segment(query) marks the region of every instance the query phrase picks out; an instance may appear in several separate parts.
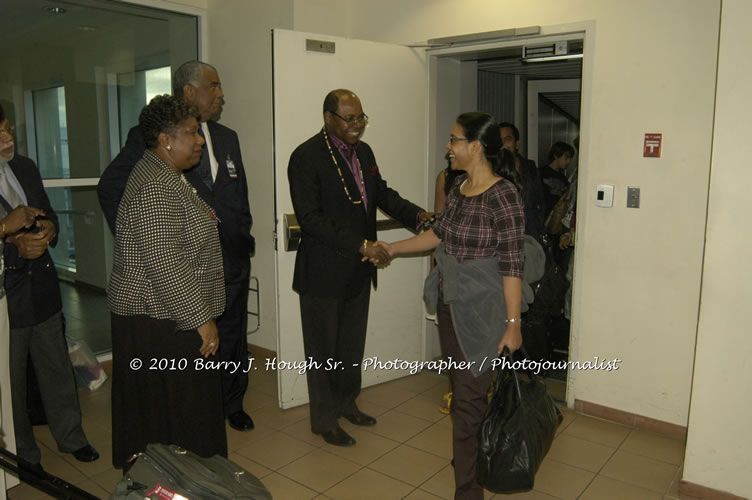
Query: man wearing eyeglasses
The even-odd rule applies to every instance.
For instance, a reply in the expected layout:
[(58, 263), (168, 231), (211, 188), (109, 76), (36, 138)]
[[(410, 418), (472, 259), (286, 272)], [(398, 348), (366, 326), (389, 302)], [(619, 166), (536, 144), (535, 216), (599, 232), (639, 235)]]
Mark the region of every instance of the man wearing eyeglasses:
[[(355, 403), (362, 384), (360, 366), (364, 352), (371, 283), (376, 286), (376, 267), (387, 265), (390, 259), (386, 251), (374, 244), (376, 237), (376, 212), (378, 208), (413, 230), (433, 215), (404, 199), (382, 179), (372, 149), (361, 140), (368, 123), (368, 117), (363, 111), (359, 98), (351, 90), (337, 89), (327, 94), (323, 106), (324, 127), (318, 133), (296, 148), (289, 161), (288, 176), (294, 210), (303, 233), (296, 257), (293, 288), (299, 293), (305, 356), (320, 364), (320, 368), (307, 370), (311, 427), (312, 432), (321, 435), (326, 442), (338, 446), (352, 446), (356, 441), (339, 426), (338, 417), (344, 417), (355, 425), (370, 426), (376, 424), (376, 419), (360, 411)], [(341, 362), (340, 369), (326, 370), (328, 360)]]

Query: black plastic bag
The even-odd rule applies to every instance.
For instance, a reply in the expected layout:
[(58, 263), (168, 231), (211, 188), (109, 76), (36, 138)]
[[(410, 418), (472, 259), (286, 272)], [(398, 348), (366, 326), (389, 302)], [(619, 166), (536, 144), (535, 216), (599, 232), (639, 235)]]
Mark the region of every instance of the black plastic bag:
[[(500, 369), (497, 374), (493, 396), (479, 432), (479, 450), (477, 462), (478, 483), (494, 493), (514, 493), (533, 489), (535, 475), (543, 459), (550, 448), (559, 422), (558, 412), (553, 401), (546, 391), (545, 384), (531, 373), (528, 373), (529, 380), (520, 379), (513, 369)], [(508, 361), (512, 362), (511, 354), (506, 348), (502, 354)]]

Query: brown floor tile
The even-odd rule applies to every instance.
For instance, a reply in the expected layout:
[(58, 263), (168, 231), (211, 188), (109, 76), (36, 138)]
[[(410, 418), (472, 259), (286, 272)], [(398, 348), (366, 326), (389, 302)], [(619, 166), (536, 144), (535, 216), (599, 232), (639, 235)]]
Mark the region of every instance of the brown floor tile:
[(104, 489), (92, 480), (88, 479), (75, 485), (88, 493), (96, 496), (101, 499), (106, 499), (110, 497), (110, 493)]
[(254, 423), (264, 425), (264, 424), (277, 430), (280, 430), (303, 420), (309, 421), (309, 406), (305, 405), (285, 410), (280, 409), (275, 405), (271, 405), (254, 411), (253, 415)]
[(437, 496), (417, 488), (404, 498), (407, 500), (441, 500), (442, 497)]
[(449, 460), (453, 457), (453, 450), (451, 428), (437, 423), (418, 434), (405, 443), (408, 445)]
[(595, 476), (595, 473), (578, 468), (549, 459), (545, 459), (538, 470), (535, 480), (534, 489), (549, 495), (558, 497), (564, 500), (575, 499), (582, 493)]
[(594, 480), (580, 497), (580, 500), (600, 500), (604, 499), (615, 500), (662, 500), (663, 495), (634, 485), (622, 482), (603, 476), (598, 476)]
[(424, 371), (419, 374), (408, 376), (388, 383), (394, 387), (412, 392), (416, 394), (420, 394), (440, 384), (445, 386), (448, 382), (448, 377), (439, 375), (429, 371)]
[(225, 425), (228, 444), (228, 450), (231, 452), (243, 448), (251, 446), (255, 443), (272, 435), (278, 432), (275, 428), (271, 427), (264, 422), (258, 422), (253, 430), (241, 432), (231, 428), (228, 423)]
[(593, 472), (598, 472), (607, 462), (616, 450), (615, 448), (608, 447), (604, 445), (565, 434), (563, 434), (555, 438), (551, 448), (547, 454), (547, 458)]
[[(42, 458), (41, 463), (45, 471), (62, 479), (73, 484), (86, 480), (88, 478), (82, 472), (68, 462), (62, 456), (49, 452), (42, 448)], [(111, 465), (108, 469), (112, 469)]]
[(30, 500), (53, 499), (55, 498), (25, 483), (22, 483), (12, 488), (7, 491), (7, 498), (11, 500)]
[(447, 460), (408, 446), (400, 446), (369, 465), (369, 468), (377, 471), (399, 480), (415, 486), (419, 486), (446, 466)]
[(601, 471), (600, 475), (635, 485), (665, 495), (670, 486), (678, 467), (670, 464), (624, 451), (618, 450)]
[(311, 432), (311, 428), (309, 420), (302, 420), (281, 430), (284, 433), (299, 440), (303, 441), (317, 448), (325, 445), (325, 442), (322, 437)]
[(549, 495), (535, 490), (525, 492), (512, 494), (497, 494), (492, 497), (493, 499), (526, 500), (558, 500), (559, 497)]
[(677, 466), (683, 463), (685, 448), (685, 442), (673, 439), (664, 435), (637, 429), (632, 431), (619, 449), (628, 452), (666, 462)]
[(331, 487), (347, 478), (361, 468), (361, 466), (319, 448), (310, 453), (279, 469), (279, 473), (299, 483), (320, 493), (324, 493)]
[(396, 411), (427, 420), (435, 422), (447, 417), (447, 415), (439, 411), (441, 405), (441, 401), (438, 402), (434, 399), (421, 396), (416, 396), (403, 403), (395, 408)]
[(406, 497), (415, 487), (370, 469), (361, 469), (326, 491), (326, 495), (335, 500), (349, 500), (353, 499), (366, 500), (386, 500), (393, 499), (398, 500)]
[(317, 492), (275, 472), (265, 477), (263, 481), (268, 490), (272, 493), (274, 500), (298, 500), (311, 499), (318, 496)]
[(278, 401), (276, 396), (270, 395), (263, 392), (257, 391), (249, 387), (243, 399), (243, 409), (252, 417), (254, 416), (254, 412), (262, 408), (269, 407), (278, 407)]
[(101, 473), (94, 476), (90, 479), (100, 486), (101, 488), (110, 493), (113, 492), (117, 484), (122, 478), (122, 471), (113, 468)]
[(292, 462), (316, 449), (315, 447), (282, 433), (277, 432), (269, 436), (244, 447), (237, 449), (237, 453), (263, 465), (268, 468), (276, 470)]
[(420, 394), (421, 396), (434, 401), (440, 406), (443, 402), (443, 396), (450, 391), (449, 381), (448, 377), (443, 377), (444, 381), (428, 389)]
[(578, 415), (576, 419), (566, 428), (563, 434), (567, 434), (591, 441), (596, 442), (612, 447), (618, 447), (624, 440), (632, 429), (622, 425), (591, 417), (582, 415)]
[(392, 410), (378, 417), (378, 422), (375, 426), (364, 428), (365, 430), (399, 442), (404, 442), (413, 437), (433, 424), (429, 421)]
[(386, 408), (394, 408), (415, 396), (414, 392), (403, 389), (391, 387), (389, 383), (369, 387), (361, 391), (358, 402), (359, 403), (364, 400)]
[(563, 417), (563, 421), (559, 425), (556, 432), (557, 435), (561, 433), (577, 418), (578, 414), (573, 410), (559, 406), (559, 410), (561, 411)]
[(229, 453), (228, 459), (243, 468), (256, 477), (260, 479), (272, 473), (272, 470), (256, 462), (236, 453)]

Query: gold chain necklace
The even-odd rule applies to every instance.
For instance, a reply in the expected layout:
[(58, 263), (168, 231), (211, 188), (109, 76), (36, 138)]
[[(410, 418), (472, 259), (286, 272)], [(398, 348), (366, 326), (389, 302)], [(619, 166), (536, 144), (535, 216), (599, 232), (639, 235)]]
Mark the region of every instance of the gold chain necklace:
[[(331, 157), (340, 177), (344, 190), (350, 202), (354, 204), (362, 204), (362, 194), (360, 200), (353, 200), (346, 185), (342, 172), (331, 147), (326, 130), (322, 129), (323, 134)], [(363, 179), (363, 173), (356, 153), (355, 157), (357, 164), (357, 168), (360, 170), (361, 174), (360, 182), (361, 186), (361, 193), (365, 191)]]

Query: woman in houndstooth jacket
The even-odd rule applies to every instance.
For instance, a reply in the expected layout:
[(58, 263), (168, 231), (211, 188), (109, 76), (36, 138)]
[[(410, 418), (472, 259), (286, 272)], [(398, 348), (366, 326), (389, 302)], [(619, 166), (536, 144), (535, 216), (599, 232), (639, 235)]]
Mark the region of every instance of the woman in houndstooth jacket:
[(218, 369), (206, 369), (215, 360), (219, 342), (215, 320), (224, 310), (225, 300), (222, 259), (217, 227), (220, 222), (213, 211), (196, 193), (181, 173), (199, 162), (204, 141), (198, 133), (198, 111), (181, 100), (165, 95), (156, 97), (142, 110), (139, 121), (148, 149), (131, 174), (118, 210), (113, 268), (108, 290), (108, 300), (112, 315), (113, 373), (112, 399), (113, 443), (113, 464), (117, 467), (127, 466), (129, 458), (154, 442), (178, 445), (202, 456), (227, 455), (220, 376)]

